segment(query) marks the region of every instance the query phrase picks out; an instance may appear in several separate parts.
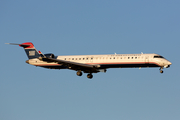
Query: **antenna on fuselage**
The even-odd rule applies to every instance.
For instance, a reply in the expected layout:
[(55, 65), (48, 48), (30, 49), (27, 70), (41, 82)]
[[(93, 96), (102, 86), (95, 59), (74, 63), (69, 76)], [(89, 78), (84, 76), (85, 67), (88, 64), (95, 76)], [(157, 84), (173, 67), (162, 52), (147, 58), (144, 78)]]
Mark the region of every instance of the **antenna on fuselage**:
[(140, 53), (143, 54), (143, 52)]

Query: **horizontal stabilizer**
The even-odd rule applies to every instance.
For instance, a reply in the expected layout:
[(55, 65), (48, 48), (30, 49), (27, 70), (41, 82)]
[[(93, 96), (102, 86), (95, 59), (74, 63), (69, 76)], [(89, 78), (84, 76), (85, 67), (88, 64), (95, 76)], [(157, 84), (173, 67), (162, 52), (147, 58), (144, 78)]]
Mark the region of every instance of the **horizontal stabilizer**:
[(32, 45), (23, 44), (11, 43), (4, 43), (7, 44), (14, 45), (18, 45), (22, 47), (28, 47)]

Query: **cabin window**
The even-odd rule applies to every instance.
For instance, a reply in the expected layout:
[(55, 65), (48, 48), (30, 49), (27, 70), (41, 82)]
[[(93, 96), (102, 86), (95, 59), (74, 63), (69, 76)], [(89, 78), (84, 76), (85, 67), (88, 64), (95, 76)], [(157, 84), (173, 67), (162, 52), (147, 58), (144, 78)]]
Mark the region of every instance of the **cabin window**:
[(85, 59), (84, 57), (83, 60)]
[(130, 57), (127, 58), (130, 59)]
[(87, 58), (86, 58), (87, 60), (89, 59)]
[(133, 60), (133, 57), (132, 58)]
[(63, 59), (66, 60), (66, 59), (67, 58)]
[(81, 58), (78, 59), (81, 60)]
[(115, 60), (115, 57), (114, 58)]
[(93, 60), (93, 58), (90, 59)]
[(137, 59), (137, 57), (134, 58)]
[(74, 60), (74, 58), (71, 59)]

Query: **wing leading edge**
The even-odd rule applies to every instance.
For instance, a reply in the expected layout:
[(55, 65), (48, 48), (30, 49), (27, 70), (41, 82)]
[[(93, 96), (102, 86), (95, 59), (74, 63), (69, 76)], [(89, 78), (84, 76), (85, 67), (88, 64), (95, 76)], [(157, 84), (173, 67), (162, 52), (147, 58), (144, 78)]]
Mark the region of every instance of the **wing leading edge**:
[(81, 63), (74, 62), (68, 61), (58, 59), (43, 57), (38, 58), (42, 61), (49, 62), (54, 62), (58, 64), (60, 64), (67, 67), (69, 69), (76, 70), (76, 71), (80, 70), (85, 72), (86, 73), (95, 73), (99, 72), (98, 69), (99, 67), (100, 69), (100, 65), (92, 65)]

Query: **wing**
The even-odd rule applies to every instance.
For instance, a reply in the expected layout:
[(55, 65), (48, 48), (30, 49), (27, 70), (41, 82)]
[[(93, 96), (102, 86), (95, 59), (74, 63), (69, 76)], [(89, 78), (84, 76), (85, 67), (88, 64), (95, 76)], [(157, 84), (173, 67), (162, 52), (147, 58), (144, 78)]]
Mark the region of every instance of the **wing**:
[(101, 65), (92, 65), (80, 63), (68, 61), (57, 59), (53, 58), (41, 57), (39, 59), (43, 61), (50, 62), (57, 62), (55, 63), (60, 64), (67, 67), (68, 69), (77, 70), (75, 71), (79, 70), (84, 71), (86, 73), (95, 73), (99, 72), (98, 69), (100, 66)]

